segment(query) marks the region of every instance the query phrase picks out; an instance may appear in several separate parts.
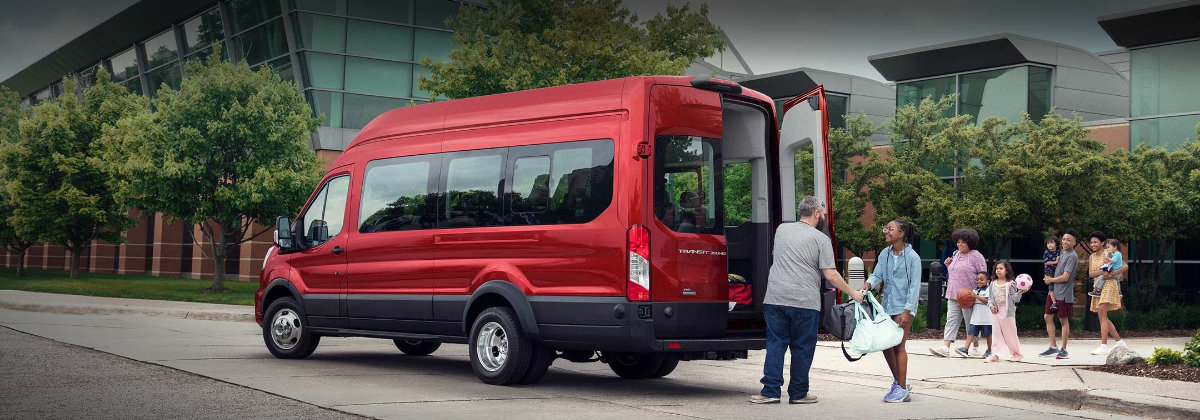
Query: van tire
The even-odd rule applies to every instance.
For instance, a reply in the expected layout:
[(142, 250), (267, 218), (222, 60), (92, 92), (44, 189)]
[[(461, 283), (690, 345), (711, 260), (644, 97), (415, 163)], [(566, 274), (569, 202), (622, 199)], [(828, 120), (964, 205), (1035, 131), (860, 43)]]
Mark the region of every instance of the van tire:
[(407, 355), (414, 356), (426, 356), (433, 353), (435, 351), (440, 347), (441, 343), (415, 340), (397, 339), (393, 339), (394, 344), (399, 350)]
[[(262, 327), (264, 341), (269, 351), (276, 357), (282, 359), (304, 359), (314, 352), (320, 341), (320, 337), (308, 330), (306, 316), (302, 308), (290, 297), (283, 297), (272, 302), (265, 313), (264, 320)], [(280, 324), (278, 330), (275, 324)]]
[(476, 318), (472, 325), (469, 346), (469, 357), (472, 368), (482, 382), (494, 385), (512, 385), (520, 382), (529, 371), (536, 345), (525, 337), (511, 308), (505, 307), (492, 307), (484, 310)]
[(651, 377), (658, 378), (665, 377), (674, 371), (678, 365), (680, 361), (677, 356), (665, 356), (661, 365), (657, 371)]
[(551, 349), (540, 345), (536, 345), (532, 355), (529, 369), (525, 376), (519, 382), (519, 384), (531, 384), (540, 380), (547, 372), (549, 368), (557, 357), (557, 353)]
[[(606, 353), (605, 359), (611, 369), (619, 376), (626, 379), (645, 379), (666, 376), (658, 374), (667, 358), (663, 355), (648, 353)], [(673, 367), (666, 372), (669, 374)]]

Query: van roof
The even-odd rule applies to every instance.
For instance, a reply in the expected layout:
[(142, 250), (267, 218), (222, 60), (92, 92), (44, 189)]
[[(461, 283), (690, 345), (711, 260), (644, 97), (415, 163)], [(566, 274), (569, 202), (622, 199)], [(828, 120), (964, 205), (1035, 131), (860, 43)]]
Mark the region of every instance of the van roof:
[[(691, 76), (638, 76), (551, 87), (437, 102), (400, 108), (385, 112), (370, 122), (347, 147), (348, 151), (360, 145), (385, 138), (412, 135), (438, 131), (447, 128), (466, 128), (477, 125), (514, 122), (560, 116), (580, 115), (626, 109), (625, 94), (640, 83), (645, 85), (664, 84), (690, 86)], [(770, 99), (758, 93), (747, 89), (744, 94)]]

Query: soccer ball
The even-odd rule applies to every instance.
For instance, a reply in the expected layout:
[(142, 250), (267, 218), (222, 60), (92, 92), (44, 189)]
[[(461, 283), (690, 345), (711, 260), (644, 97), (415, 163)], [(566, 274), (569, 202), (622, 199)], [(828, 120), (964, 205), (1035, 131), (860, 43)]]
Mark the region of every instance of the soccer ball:
[(1017, 276), (1014, 281), (1017, 288), (1022, 291), (1028, 291), (1033, 284), (1033, 279), (1027, 274), (1022, 273)]
[(974, 304), (976, 300), (973, 295), (973, 290), (964, 288), (959, 290), (956, 297), (958, 304), (961, 308), (971, 308)]

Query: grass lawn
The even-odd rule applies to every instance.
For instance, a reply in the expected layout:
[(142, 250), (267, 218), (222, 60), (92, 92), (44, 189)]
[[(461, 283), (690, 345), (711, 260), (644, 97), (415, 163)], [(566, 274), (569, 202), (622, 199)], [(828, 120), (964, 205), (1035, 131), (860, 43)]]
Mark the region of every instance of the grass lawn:
[(0, 289), (94, 296), (181, 301), (243, 305), (253, 305), (255, 293), (258, 287), (258, 282), (240, 282), (226, 280), (225, 285), (232, 292), (220, 293), (206, 292), (202, 290), (211, 286), (211, 280), (196, 280), (158, 277), (142, 275), (127, 275), (88, 273), (81, 273), (80, 279), (71, 279), (67, 271), (25, 270), (24, 275), (17, 278), (14, 268), (0, 268)]

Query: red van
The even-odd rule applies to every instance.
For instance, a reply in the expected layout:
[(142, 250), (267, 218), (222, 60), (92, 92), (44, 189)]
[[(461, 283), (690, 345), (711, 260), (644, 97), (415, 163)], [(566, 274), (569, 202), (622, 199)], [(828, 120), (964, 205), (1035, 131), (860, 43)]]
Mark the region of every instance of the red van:
[[(603, 361), (624, 378), (662, 377), (672, 372), (681, 360), (746, 358), (747, 351), (765, 348), (765, 332), (761, 314), (775, 226), (795, 219), (796, 194), (814, 194), (831, 203), (827, 157), (825, 100), (821, 87), (778, 105), (786, 116), (779, 131), (772, 99), (728, 81), (697, 77), (634, 77), (432, 103), (389, 111), (368, 124), (337, 159), (294, 223), (281, 216), (260, 279), (255, 311), (267, 348), (279, 358), (304, 358), (313, 352), (323, 336), (391, 338), (406, 355), (429, 355), (443, 343), (468, 343), (472, 368), (483, 382), (504, 385), (537, 382), (557, 357), (576, 362)], [(729, 274), (737, 274), (751, 285), (754, 302), (734, 308), (729, 298)]]

